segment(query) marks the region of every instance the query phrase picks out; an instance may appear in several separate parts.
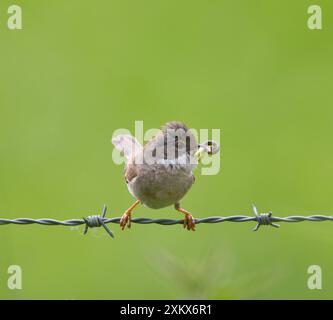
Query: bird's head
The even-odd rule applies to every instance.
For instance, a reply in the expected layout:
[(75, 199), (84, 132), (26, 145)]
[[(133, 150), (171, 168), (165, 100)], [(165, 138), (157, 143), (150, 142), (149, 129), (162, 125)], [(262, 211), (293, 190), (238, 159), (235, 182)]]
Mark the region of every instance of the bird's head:
[(167, 154), (167, 158), (173, 157), (177, 158), (185, 155), (193, 157), (197, 150), (197, 142), (196, 138), (192, 132), (188, 129), (186, 125), (180, 122), (170, 122), (162, 127), (163, 138), (164, 142), (164, 148)]

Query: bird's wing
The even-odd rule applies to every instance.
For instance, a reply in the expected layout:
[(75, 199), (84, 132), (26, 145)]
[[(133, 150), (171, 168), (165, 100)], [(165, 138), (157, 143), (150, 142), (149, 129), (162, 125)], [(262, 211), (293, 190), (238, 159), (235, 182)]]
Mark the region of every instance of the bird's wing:
[(137, 177), (138, 173), (137, 168), (135, 164), (127, 164), (125, 168), (124, 175), (124, 176), (126, 183), (128, 183), (132, 181), (133, 179)]
[(112, 138), (112, 142), (115, 147), (119, 150), (123, 152), (127, 162), (132, 159), (135, 155), (142, 151), (142, 146), (135, 137), (125, 134), (121, 134)]

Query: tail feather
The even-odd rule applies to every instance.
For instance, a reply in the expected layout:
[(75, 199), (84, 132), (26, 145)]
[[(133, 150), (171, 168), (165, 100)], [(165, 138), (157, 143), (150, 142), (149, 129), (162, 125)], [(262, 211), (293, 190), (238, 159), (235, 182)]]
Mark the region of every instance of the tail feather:
[(126, 134), (122, 134), (116, 136), (112, 138), (112, 142), (115, 147), (120, 151), (123, 152), (126, 159), (128, 161), (134, 156), (138, 153), (142, 151), (142, 146), (135, 137)]

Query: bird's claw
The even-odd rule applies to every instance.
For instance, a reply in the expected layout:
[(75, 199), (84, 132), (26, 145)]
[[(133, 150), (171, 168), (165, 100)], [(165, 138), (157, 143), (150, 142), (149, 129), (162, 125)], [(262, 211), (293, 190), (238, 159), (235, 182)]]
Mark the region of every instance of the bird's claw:
[(131, 228), (131, 212), (125, 212), (122, 216), (120, 220), (120, 226), (123, 231), (124, 229), (126, 226), (126, 224), (128, 228)]
[(183, 226), (185, 229), (186, 227), (188, 231), (195, 231), (195, 221), (194, 217), (190, 214), (185, 214), (184, 222)]

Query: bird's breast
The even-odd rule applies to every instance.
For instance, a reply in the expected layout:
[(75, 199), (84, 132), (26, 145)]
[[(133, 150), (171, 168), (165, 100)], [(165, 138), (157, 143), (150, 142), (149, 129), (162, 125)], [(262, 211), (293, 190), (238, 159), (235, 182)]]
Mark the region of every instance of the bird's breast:
[(141, 201), (145, 206), (152, 208), (161, 208), (175, 204), (184, 196), (191, 187), (194, 181), (194, 178), (192, 172), (189, 168), (180, 167), (178, 164), (170, 164), (166, 165), (154, 165), (140, 168), (140, 174), (130, 182), (128, 184), (128, 188), (132, 195)]

